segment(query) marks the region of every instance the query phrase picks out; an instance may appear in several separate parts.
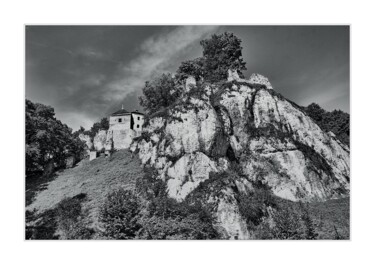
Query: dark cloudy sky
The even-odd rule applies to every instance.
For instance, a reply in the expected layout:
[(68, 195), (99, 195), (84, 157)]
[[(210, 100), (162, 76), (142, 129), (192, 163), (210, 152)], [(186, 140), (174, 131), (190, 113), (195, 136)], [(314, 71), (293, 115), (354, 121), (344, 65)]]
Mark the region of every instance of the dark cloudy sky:
[(32, 101), (50, 105), (55, 108), (56, 116), (75, 130), (81, 125), (88, 129), (94, 122), (120, 108), (122, 103), (127, 110), (141, 109), (137, 100), (145, 81), (162, 72), (175, 72), (181, 61), (201, 56), (200, 40), (208, 37), (212, 34), (227, 31), (232, 32), (242, 40), (243, 56), (247, 66), (244, 77), (249, 77), (251, 73), (259, 73), (268, 77), (276, 91), (300, 105), (306, 106), (314, 101), (327, 110), (340, 109), (349, 113), (349, 38), (349, 26), (181, 26), (177, 27), (173, 26), (26, 26), (26, 97)]

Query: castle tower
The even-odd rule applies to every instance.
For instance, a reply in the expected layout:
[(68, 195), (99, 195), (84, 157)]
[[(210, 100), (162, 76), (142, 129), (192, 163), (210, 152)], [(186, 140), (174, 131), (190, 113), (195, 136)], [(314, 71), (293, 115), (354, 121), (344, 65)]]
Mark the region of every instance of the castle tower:
[(144, 121), (144, 114), (137, 110), (130, 112), (123, 108), (123, 104), (121, 109), (111, 114), (109, 120), (109, 126), (108, 135), (112, 135), (113, 147), (115, 149), (122, 149), (129, 148), (133, 138), (141, 134)]

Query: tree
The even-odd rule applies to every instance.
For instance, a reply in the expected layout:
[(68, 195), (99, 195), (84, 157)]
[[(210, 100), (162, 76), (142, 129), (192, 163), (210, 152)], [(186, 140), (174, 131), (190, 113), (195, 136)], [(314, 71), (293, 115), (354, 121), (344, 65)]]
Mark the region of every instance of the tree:
[(350, 115), (340, 110), (335, 110), (331, 112), (326, 111), (317, 104), (313, 103), (308, 106), (304, 108), (308, 116), (312, 118), (324, 131), (329, 132), (329, 131), (333, 132), (340, 141), (345, 144), (350, 145)]
[(109, 128), (109, 122), (108, 118), (104, 117), (105, 118), (102, 118), (100, 122), (98, 122), (94, 123), (90, 130), (88, 131), (88, 135), (92, 138), (94, 138), (97, 133), (101, 130), (108, 130)]
[(170, 73), (164, 74), (150, 81), (147, 81), (143, 89), (143, 96), (139, 97), (140, 105), (144, 108), (147, 113), (152, 113), (157, 111), (164, 107), (167, 107), (176, 101), (176, 99), (180, 96), (181, 92), (177, 85), (176, 86), (176, 81)]
[(182, 62), (179, 68), (178, 68), (176, 77), (180, 82), (184, 80), (189, 76), (193, 76), (198, 80), (203, 79), (209, 82), (218, 82), (227, 79), (228, 69), (237, 70), (240, 77), (244, 77), (242, 71), (246, 69), (246, 63), (243, 61), (242, 54), (241, 40), (232, 33), (225, 32), (225, 33), (218, 35), (214, 34), (208, 39), (202, 40), (200, 43), (203, 48), (203, 56), (195, 59)]
[(199, 80), (205, 76), (204, 61), (204, 57), (200, 57), (195, 59), (182, 62), (177, 71), (176, 78), (176, 79), (180, 81), (185, 80), (188, 76), (192, 76), (197, 80)]
[(246, 69), (246, 63), (243, 61), (242, 54), (241, 40), (232, 33), (225, 32), (225, 33), (219, 35), (213, 34), (210, 39), (203, 40), (199, 43), (202, 45), (203, 49), (204, 64), (205, 80), (212, 82), (216, 82), (227, 79), (227, 74), (229, 69), (233, 70), (237, 70), (240, 77), (244, 77), (242, 71)]
[(72, 133), (72, 129), (55, 118), (54, 108), (38, 103), (34, 103), (26, 99), (26, 174), (42, 172), (47, 166), (52, 164), (58, 167), (64, 166), (66, 158), (73, 155), (78, 157), (84, 149), (84, 144), (76, 137)]

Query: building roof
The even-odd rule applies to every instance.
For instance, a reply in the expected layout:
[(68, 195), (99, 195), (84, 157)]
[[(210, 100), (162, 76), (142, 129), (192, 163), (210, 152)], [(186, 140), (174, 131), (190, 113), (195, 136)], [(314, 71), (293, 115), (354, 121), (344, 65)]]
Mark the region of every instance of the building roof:
[(139, 110), (137, 110), (130, 112), (124, 109), (121, 109), (111, 114), (110, 116), (120, 116), (129, 115), (133, 113), (135, 114), (144, 115), (143, 113), (139, 112), (137, 111)]
[(124, 109), (121, 109), (111, 114), (111, 116), (117, 116), (130, 115), (131, 113)]
[(145, 115), (137, 110), (134, 111), (130, 113), (132, 113), (141, 115)]

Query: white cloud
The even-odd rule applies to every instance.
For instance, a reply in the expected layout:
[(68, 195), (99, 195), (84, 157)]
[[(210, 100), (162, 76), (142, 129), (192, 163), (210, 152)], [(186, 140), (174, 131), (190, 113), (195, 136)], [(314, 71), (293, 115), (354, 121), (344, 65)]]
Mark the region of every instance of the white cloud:
[(167, 33), (151, 37), (140, 45), (140, 55), (136, 58), (128, 63), (124, 64), (121, 68), (120, 78), (108, 84), (110, 94), (106, 95), (107, 99), (118, 100), (119, 97), (123, 98), (129, 93), (143, 86), (144, 82), (150, 79), (153, 75), (166, 71), (168, 66), (173, 58), (177, 54), (182, 53), (192, 44), (202, 39), (217, 30), (218, 26), (185, 26), (183, 27), (179, 27)]

